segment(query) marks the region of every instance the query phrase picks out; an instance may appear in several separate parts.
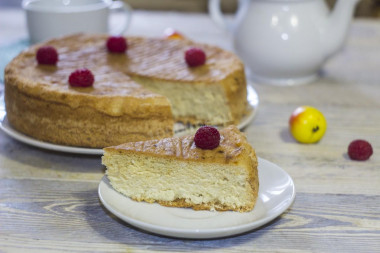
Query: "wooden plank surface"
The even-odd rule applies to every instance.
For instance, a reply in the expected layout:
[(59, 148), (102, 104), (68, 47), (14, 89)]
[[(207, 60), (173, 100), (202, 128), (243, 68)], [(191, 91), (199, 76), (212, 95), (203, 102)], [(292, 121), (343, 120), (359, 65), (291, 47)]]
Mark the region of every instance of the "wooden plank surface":
[(272, 252), (286, 250), (290, 252), (296, 250), (326, 252), (332, 249), (337, 252), (349, 249), (355, 252), (369, 252), (379, 246), (378, 240), (380, 221), (380, 196), (364, 195), (298, 193), (297, 198), (292, 208), (281, 217), (260, 229), (240, 236), (219, 240), (183, 240), (160, 237), (137, 230), (117, 219), (100, 205), (97, 194), (97, 182), (86, 182), (54, 180), (22, 179), (1, 179), (0, 184), (0, 194), (1, 198), (0, 213), (0, 219), (1, 249), (14, 248), (27, 250), (35, 248), (44, 250), (63, 249), (74, 251), (84, 247), (88, 251), (105, 251), (112, 245), (111, 252), (117, 248), (122, 249), (124, 245), (132, 250), (150, 249), (175, 251), (208, 250), (214, 248), (219, 252), (229, 252), (257, 250)]
[[(380, 139), (380, 48), (380, 22), (371, 20), (354, 20), (347, 44), (341, 52), (324, 66), (322, 78), (312, 84), (294, 87), (281, 87), (253, 84), (260, 97), (260, 105), (256, 118), (245, 130), (249, 141), (255, 148), (259, 156), (277, 164), (288, 172), (295, 181), (297, 196), (292, 207), (279, 218), (261, 228), (239, 236), (213, 240), (182, 240), (153, 235), (134, 228), (116, 218), (100, 204), (97, 193), (97, 186), (104, 173), (104, 168), (100, 162), (100, 156), (75, 155), (49, 151), (29, 146), (14, 140), (0, 132), (0, 252), (150, 252), (154, 251), (171, 252), (380, 252)], [(232, 49), (226, 33), (216, 29), (206, 15), (189, 14), (136, 12), (129, 34), (157, 36), (171, 24), (191, 38)], [(318, 144), (306, 145), (295, 143), (288, 131), (288, 120), (291, 113), (296, 107), (305, 104), (315, 106), (323, 112), (328, 122), (328, 129), (325, 136)], [(347, 155), (347, 147), (351, 140), (363, 137), (373, 144), (374, 154), (369, 161), (362, 162), (351, 161)], [(26, 35), (24, 28), (0, 31), (0, 37), (9, 34), (9, 38), (19, 38)], [(0, 23), (11, 14), (0, 12)], [(19, 21), (20, 13), (12, 12), (13, 17)]]

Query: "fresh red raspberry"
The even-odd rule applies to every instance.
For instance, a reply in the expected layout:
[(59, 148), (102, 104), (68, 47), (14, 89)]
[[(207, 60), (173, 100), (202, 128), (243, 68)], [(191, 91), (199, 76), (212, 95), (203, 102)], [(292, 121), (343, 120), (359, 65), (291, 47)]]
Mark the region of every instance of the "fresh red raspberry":
[(114, 53), (123, 53), (127, 50), (128, 46), (127, 41), (124, 37), (120, 36), (110, 36), (108, 39), (106, 44), (107, 46), (108, 51)]
[(69, 83), (71, 86), (78, 87), (88, 87), (93, 85), (94, 81), (94, 77), (91, 71), (85, 68), (81, 69), (78, 69), (71, 73), (69, 77)]
[(192, 67), (199, 66), (205, 64), (206, 58), (205, 52), (201, 49), (197, 48), (189, 48), (185, 53), (185, 59), (188, 66)]
[(203, 126), (198, 129), (194, 137), (194, 140), (195, 144), (198, 148), (205, 149), (213, 149), (219, 146), (220, 140), (220, 135), (219, 131), (215, 128), (210, 126)]
[(44, 46), (42, 47), (41, 47), (37, 50), (36, 57), (38, 64), (56, 65), (56, 64), (58, 60), (58, 54), (55, 48), (51, 46)]
[(349, 157), (353, 160), (357, 160), (362, 161), (369, 159), (372, 154), (373, 154), (373, 150), (371, 144), (368, 142), (364, 140), (355, 140), (351, 142), (348, 148), (348, 153)]

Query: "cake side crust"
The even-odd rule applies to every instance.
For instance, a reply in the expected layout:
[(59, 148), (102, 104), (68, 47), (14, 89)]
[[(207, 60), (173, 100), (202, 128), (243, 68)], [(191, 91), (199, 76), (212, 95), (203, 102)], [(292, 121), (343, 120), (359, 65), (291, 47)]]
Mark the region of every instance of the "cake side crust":
[[(157, 201), (157, 203), (163, 206), (171, 207), (186, 208), (191, 208), (194, 210), (199, 211), (203, 210), (216, 211), (229, 211), (244, 212), (248, 212), (252, 210), (254, 206), (254, 203), (256, 203), (256, 198), (252, 201), (252, 205), (243, 206), (239, 207), (234, 207), (223, 204), (210, 202), (201, 204), (188, 203), (185, 199), (181, 198), (183, 199), (177, 199), (173, 201)], [(139, 200), (133, 199), (137, 201)]]
[(171, 114), (170, 107), (166, 107), (160, 108), (156, 106), (154, 111), (145, 110), (143, 115), (132, 115), (111, 116), (89, 107), (81, 107), (72, 108), (64, 104), (51, 102), (28, 96), (16, 89), (9, 89), (7, 81), (5, 84), (5, 100), (7, 111), (7, 118), (13, 128), (36, 139), (57, 144), (84, 147), (101, 148), (112, 145), (117, 145), (125, 142), (169, 137), (173, 135), (173, 127), (174, 123)]
[(197, 148), (194, 142), (194, 136), (192, 135), (146, 141), (125, 143), (117, 146), (113, 146), (104, 148), (105, 151), (111, 154), (147, 154), (151, 156), (162, 157), (169, 157), (172, 159), (199, 161), (207, 163), (211, 163), (216, 162), (226, 164), (237, 164), (242, 161), (241, 157), (248, 159), (248, 153), (254, 153), (253, 149), (247, 142), (246, 137), (236, 126), (232, 125), (220, 130), (221, 139), (220, 144), (218, 147), (212, 150), (206, 150)]

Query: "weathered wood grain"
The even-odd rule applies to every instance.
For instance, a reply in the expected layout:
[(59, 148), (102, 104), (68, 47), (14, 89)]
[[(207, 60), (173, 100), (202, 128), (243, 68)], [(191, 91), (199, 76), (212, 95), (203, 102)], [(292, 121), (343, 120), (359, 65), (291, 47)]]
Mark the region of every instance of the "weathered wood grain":
[(180, 240), (157, 236), (142, 232), (117, 219), (107, 211), (99, 202), (96, 189), (99, 184), (57, 180), (0, 179), (0, 249), (15, 247), (27, 251), (34, 248), (51, 249), (59, 249), (71, 251), (107, 251), (107, 245), (112, 246), (112, 250), (125, 249), (140, 251), (146, 250), (175, 251), (210, 250), (214, 248), (217, 252), (243, 252), (253, 250), (273, 252), (280, 251), (287, 252), (307, 252), (315, 249), (319, 252), (344, 252), (344, 249), (350, 249), (356, 252), (372, 252), (379, 247), (380, 225), (380, 196), (376, 195), (312, 194), (299, 192), (293, 206), (280, 218), (260, 229), (239, 236), (217, 240)]
[(94, 156), (73, 154), (57, 152), (42, 149), (23, 144), (10, 138), (0, 130), (0, 138), (1, 142), (0, 147), (0, 177), (13, 178), (37, 178), (70, 180), (99, 182), (104, 172), (104, 168), (100, 162), (100, 156)]

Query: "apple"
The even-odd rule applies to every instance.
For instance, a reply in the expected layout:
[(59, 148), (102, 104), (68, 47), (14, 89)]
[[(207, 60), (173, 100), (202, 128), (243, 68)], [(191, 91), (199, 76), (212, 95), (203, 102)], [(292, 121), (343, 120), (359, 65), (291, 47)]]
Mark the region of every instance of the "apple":
[(166, 28), (164, 31), (164, 37), (168, 39), (184, 39), (185, 37), (180, 33), (174, 29), (172, 28)]
[(297, 141), (301, 143), (315, 143), (319, 141), (324, 135), (326, 131), (327, 127), (327, 123), (325, 118), (321, 112), (317, 109), (313, 107), (309, 106), (300, 106), (294, 110), (294, 111), (291, 115), (289, 120), (289, 124), (290, 132)]

